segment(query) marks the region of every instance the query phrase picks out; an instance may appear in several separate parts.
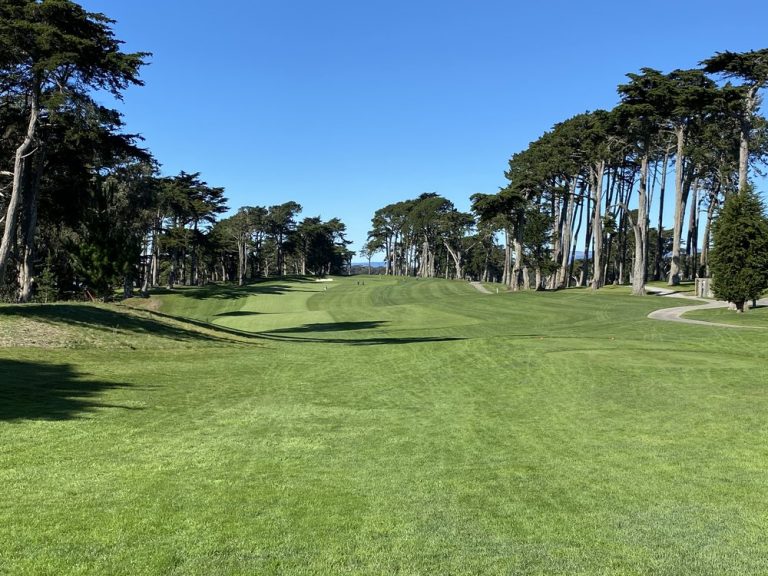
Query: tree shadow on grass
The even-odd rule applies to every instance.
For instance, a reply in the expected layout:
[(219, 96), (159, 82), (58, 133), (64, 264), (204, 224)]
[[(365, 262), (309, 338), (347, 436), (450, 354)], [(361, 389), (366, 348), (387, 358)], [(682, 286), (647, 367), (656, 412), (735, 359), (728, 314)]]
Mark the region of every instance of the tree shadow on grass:
[[(172, 289), (164, 288), (157, 288), (152, 290), (152, 294), (174, 294), (199, 300), (222, 299), (236, 299), (253, 295), (279, 295), (291, 292), (301, 292), (316, 293), (320, 290), (306, 290), (287, 284), (279, 284), (271, 282), (257, 283), (240, 286), (236, 285), (217, 284), (202, 286), (179, 286)], [(293, 279), (292, 282), (303, 283), (310, 282)]]
[(97, 400), (100, 393), (110, 389), (126, 387), (130, 384), (89, 380), (71, 366), (66, 364), (56, 364), (0, 359), (0, 421), (41, 420), (64, 420), (77, 418), (101, 408), (117, 408), (127, 410), (138, 410), (142, 408), (108, 404)]
[(313, 323), (299, 326), (272, 330), (258, 333), (258, 336), (266, 339), (299, 342), (332, 343), (359, 346), (405, 344), (432, 342), (458, 341), (464, 339), (457, 337), (381, 337), (359, 338), (329, 338), (321, 336), (316, 337), (296, 336), (302, 334), (336, 332), (346, 332), (375, 329), (388, 323), (384, 321), (359, 321), (357, 322)]
[(295, 334), (323, 332), (340, 332), (375, 328), (387, 323), (383, 321), (369, 321), (307, 324), (300, 326), (260, 332), (249, 332), (220, 326), (193, 319), (173, 317), (153, 310), (152, 314), (161, 317), (174, 318), (198, 327), (217, 331), (234, 336), (253, 339), (303, 343), (317, 343), (340, 344), (355, 346), (401, 344), (456, 341), (465, 339), (458, 337), (383, 337), (361, 338), (336, 338), (296, 336)]
[[(152, 335), (178, 341), (207, 341), (211, 342), (230, 341), (226, 337), (206, 334), (160, 321), (150, 316), (143, 317), (138, 314), (155, 314), (137, 310), (130, 313), (92, 305), (64, 304), (42, 304), (40, 305), (13, 305), (0, 307), (0, 315), (17, 315), (21, 317), (31, 318), (41, 322), (56, 323), (87, 328), (105, 332), (123, 331), (137, 335)], [(180, 319), (168, 316), (169, 319), (178, 321)]]
[(246, 311), (239, 311), (223, 312), (215, 314), (216, 317), (244, 317), (261, 315), (266, 314), (262, 312)]
[(305, 324), (300, 326), (271, 330), (267, 332), (270, 334), (284, 334), (297, 333), (320, 332), (334, 332), (373, 329), (380, 327), (387, 323), (386, 321), (359, 321), (357, 322), (342, 322)]
[(397, 345), (408, 344), (428, 343), (460, 341), (465, 339), (458, 337), (384, 337), (362, 338), (321, 338), (290, 336), (268, 333), (259, 333), (259, 337), (269, 340), (302, 343), (310, 343), (341, 344), (351, 346)]

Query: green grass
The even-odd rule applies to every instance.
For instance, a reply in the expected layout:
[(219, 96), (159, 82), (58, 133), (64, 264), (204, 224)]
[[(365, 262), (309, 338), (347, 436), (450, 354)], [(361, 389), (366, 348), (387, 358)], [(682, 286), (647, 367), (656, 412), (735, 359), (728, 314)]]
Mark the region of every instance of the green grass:
[(0, 334), (8, 335), (0, 352), (0, 574), (670, 574), (763, 574), (768, 572), (768, 470), (766, 370), (768, 351), (762, 331), (696, 326), (647, 320), (648, 311), (678, 302), (628, 296), (624, 290), (481, 294), (465, 282), (365, 277), (364, 287), (358, 277), (325, 284), (295, 280), (266, 282), (243, 288), (182, 289), (119, 306), (0, 306)]
[(749, 302), (745, 306), (745, 313), (740, 314), (726, 308), (695, 311), (684, 313), (685, 318), (752, 327), (768, 328), (768, 307), (762, 306), (753, 309), (749, 307)]

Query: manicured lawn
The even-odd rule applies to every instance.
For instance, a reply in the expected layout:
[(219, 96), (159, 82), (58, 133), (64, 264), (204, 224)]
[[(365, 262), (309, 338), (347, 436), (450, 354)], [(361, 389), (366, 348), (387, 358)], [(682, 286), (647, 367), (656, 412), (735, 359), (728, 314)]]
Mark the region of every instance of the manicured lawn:
[(766, 333), (647, 320), (648, 311), (679, 302), (627, 296), (624, 290), (481, 294), (465, 282), (359, 277), (320, 283), (295, 280), (272, 281), (241, 288), (182, 289), (122, 306), (0, 306), (0, 393), (0, 574), (372, 574), (763, 574), (768, 572), (768, 394)]
[(753, 309), (745, 305), (746, 313), (740, 314), (728, 309), (716, 309), (687, 312), (684, 316), (686, 318), (722, 323), (753, 327), (768, 328), (768, 307), (764, 306), (759, 306)]

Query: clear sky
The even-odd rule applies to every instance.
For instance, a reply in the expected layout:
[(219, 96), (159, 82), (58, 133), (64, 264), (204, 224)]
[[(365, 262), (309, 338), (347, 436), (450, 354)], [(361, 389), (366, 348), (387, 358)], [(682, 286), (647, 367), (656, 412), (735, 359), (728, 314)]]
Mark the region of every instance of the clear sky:
[(346, 224), (355, 250), (363, 244), (375, 209), (427, 192), (438, 192), (466, 211), (471, 193), (497, 191), (505, 182), (507, 159), (556, 123), (582, 111), (613, 107), (617, 103), (616, 88), (626, 74), (648, 66), (667, 72), (677, 68), (690, 68), (719, 50), (744, 51), (768, 46), (768, 3), (764, 0), (721, 1), (705, 0), (587, 1), (439, 0), (79, 0), (85, 8), (116, 19), (115, 31), (127, 51), (148, 51), (154, 53), (142, 74), (146, 86), (128, 90), (118, 108), (123, 112), (128, 131), (142, 134), (166, 175), (196, 171), (211, 185), (225, 187), (230, 206), (269, 205), (295, 200), (304, 207), (302, 216), (340, 217)]

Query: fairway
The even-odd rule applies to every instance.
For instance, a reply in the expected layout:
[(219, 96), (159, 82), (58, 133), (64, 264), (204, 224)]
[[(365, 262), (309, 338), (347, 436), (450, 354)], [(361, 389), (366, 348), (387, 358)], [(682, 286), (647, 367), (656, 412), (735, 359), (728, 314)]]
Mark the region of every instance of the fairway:
[(768, 351), (765, 330), (742, 330), (654, 321), (645, 316), (654, 309), (685, 303), (656, 297), (630, 297), (626, 288), (482, 294), (466, 282), (365, 276), (322, 282), (300, 279), (273, 280), (242, 287), (181, 288), (119, 305), (0, 305), (0, 574), (229, 575), (278, 574), (768, 574), (768, 394)]

